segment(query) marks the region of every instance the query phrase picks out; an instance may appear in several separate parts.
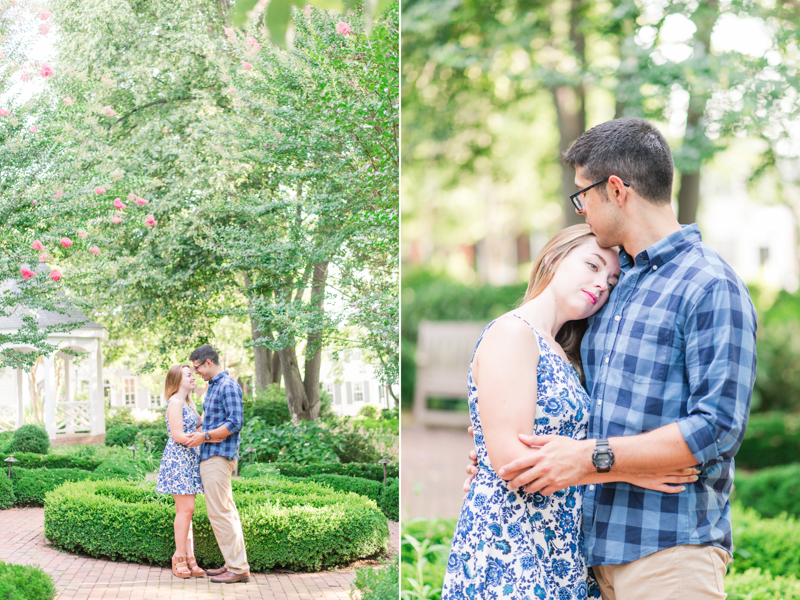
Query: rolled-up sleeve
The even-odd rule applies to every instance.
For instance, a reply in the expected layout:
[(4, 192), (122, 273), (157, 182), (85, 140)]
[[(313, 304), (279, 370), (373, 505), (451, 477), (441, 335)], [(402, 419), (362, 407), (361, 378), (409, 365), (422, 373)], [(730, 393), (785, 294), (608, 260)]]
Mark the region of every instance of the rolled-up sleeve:
[(243, 409), (241, 388), (234, 383), (225, 386), (221, 394), (223, 407), (225, 415), (225, 420), (222, 424), (232, 433), (240, 431), (243, 425)]
[(687, 402), (687, 416), (677, 421), (684, 439), (702, 469), (734, 456), (742, 441), (747, 422), (756, 370), (756, 314), (746, 290), (731, 281), (722, 279), (713, 283), (702, 296), (688, 317), (684, 327), (686, 372), (690, 392)]

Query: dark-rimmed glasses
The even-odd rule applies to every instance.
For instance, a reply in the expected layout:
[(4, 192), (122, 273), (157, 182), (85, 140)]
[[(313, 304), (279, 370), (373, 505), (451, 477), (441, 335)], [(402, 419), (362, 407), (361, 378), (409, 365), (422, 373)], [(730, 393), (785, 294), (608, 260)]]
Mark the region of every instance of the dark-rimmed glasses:
[[(588, 186), (569, 196), (569, 197), (577, 211), (584, 211), (581, 201), (578, 197), (588, 191), (592, 188), (609, 180), (610, 176), (607, 177)], [(623, 183), (626, 187), (630, 187), (629, 183), (623, 181)]]

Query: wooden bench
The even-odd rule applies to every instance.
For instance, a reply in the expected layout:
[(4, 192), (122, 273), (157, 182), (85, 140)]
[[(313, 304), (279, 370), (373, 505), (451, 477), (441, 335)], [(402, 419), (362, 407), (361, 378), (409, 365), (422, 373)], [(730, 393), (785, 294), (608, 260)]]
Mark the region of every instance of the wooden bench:
[(417, 370), (414, 403), (414, 414), (415, 422), (427, 426), (466, 427), (470, 425), (469, 412), (428, 409), (428, 399), (432, 397), (467, 399), (467, 381), (470, 362), (475, 348), (486, 323), (472, 322), (439, 322), (423, 321), (420, 323), (416, 356)]

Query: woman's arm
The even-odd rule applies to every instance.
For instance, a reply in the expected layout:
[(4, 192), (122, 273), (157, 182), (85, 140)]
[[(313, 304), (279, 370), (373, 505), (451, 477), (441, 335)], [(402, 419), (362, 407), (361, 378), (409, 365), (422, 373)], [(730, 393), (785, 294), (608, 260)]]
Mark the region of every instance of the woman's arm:
[(699, 479), (697, 468), (689, 467), (668, 473), (638, 474), (615, 472), (591, 474), (580, 481), (579, 485), (596, 484), (615, 482), (623, 482), (647, 489), (668, 493), (677, 493), (682, 491), (686, 488), (680, 484), (691, 483)]
[[(538, 451), (520, 442), (518, 434), (533, 431), (534, 427), (537, 395), (537, 368), (539, 360), (539, 348), (535, 333), (522, 320), (510, 316), (499, 319), (484, 335), (473, 362), (473, 378), (478, 389), (478, 403), (484, 439), (490, 462), (496, 468)], [(502, 475), (505, 480), (513, 479), (517, 472), (509, 472)]]
[(181, 444), (185, 445), (191, 438), (183, 432), (183, 403), (177, 398), (169, 402), (167, 413), (170, 433), (175, 442)]

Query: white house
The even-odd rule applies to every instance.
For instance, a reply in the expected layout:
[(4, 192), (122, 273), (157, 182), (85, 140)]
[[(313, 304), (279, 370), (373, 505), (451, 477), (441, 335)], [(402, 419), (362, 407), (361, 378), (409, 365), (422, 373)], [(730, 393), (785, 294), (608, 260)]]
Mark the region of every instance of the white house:
[[(357, 349), (341, 351), (339, 360), (334, 361), (329, 352), (324, 351), (321, 365), (320, 378), (322, 389), (332, 397), (332, 409), (339, 416), (356, 416), (364, 406), (371, 405), (381, 409), (394, 407), (396, 403), (390, 394), (387, 386), (381, 384), (374, 376), (372, 367), (364, 362), (361, 350)], [(395, 396), (399, 396), (399, 387), (392, 390)]]

